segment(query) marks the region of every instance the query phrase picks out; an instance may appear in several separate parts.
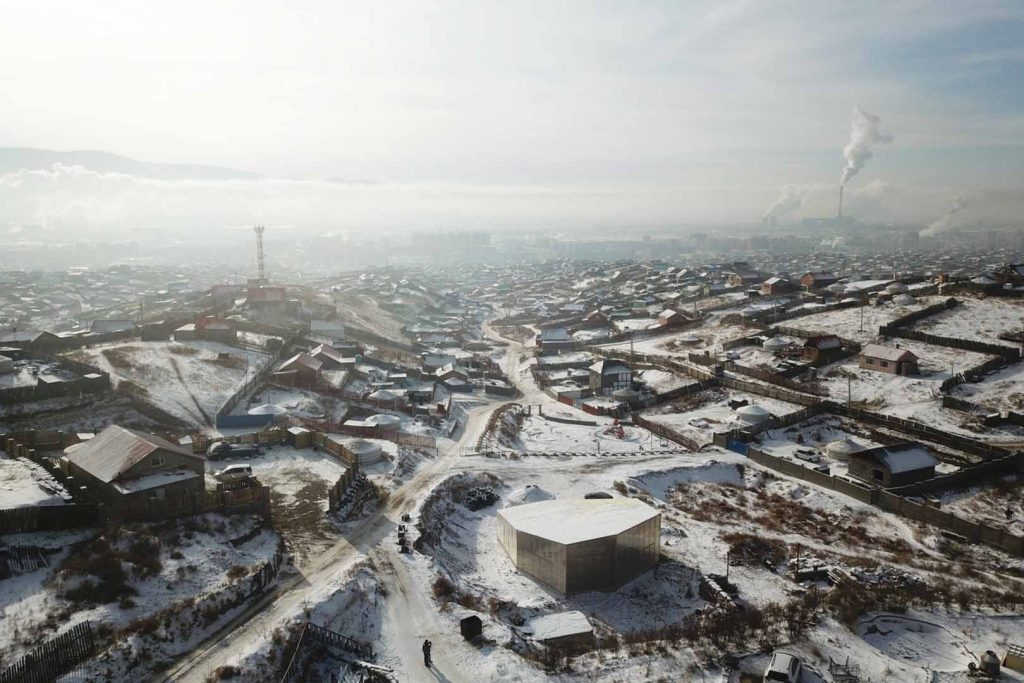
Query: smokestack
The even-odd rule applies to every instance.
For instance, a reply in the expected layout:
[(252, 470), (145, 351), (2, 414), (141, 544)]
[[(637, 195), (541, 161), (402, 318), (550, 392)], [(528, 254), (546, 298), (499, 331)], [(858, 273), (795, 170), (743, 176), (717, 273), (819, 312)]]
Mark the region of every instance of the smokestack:
[(843, 196), (844, 186), (841, 184), (839, 187), (839, 192), (838, 211), (837, 218), (841, 219), (843, 216)]

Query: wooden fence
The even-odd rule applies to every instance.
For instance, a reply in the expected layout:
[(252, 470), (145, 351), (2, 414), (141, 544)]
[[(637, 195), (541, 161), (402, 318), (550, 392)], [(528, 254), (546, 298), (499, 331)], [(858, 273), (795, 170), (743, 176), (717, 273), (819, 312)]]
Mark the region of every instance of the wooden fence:
[(943, 301), (899, 317), (880, 327), (879, 332), (879, 336), (895, 336), (891, 333), (900, 328), (907, 328), (924, 319), (952, 309), (959, 305), (959, 301), (951, 297)]
[(44, 531), (54, 531), (102, 526), (106, 521), (106, 514), (103, 506), (96, 504), (72, 504), (68, 505), (38, 505), (16, 508), (0, 509), (0, 535)]
[(964, 537), (970, 542), (988, 545), (1017, 556), (1024, 556), (1024, 537), (985, 523), (968, 520), (930, 505), (914, 502), (894, 490), (871, 488), (844, 478), (836, 477), (781, 457), (767, 454), (753, 447), (747, 447), (747, 457), (759, 464), (782, 473), (849, 496), (857, 500), (874, 505), (884, 510), (950, 531)]
[(96, 643), (90, 622), (86, 621), (73, 626), (68, 630), (33, 650), (20, 660), (0, 672), (0, 683), (51, 683), (70, 671), (81, 662), (95, 655)]
[(679, 444), (692, 451), (697, 451), (703, 446), (696, 441), (679, 433), (667, 426), (647, 419), (635, 413), (632, 417), (634, 424), (651, 432), (661, 438)]

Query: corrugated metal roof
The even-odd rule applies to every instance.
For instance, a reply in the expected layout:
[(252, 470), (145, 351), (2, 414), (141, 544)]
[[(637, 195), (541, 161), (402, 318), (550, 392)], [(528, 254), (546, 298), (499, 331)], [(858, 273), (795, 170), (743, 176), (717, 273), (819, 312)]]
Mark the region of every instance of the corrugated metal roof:
[(99, 434), (66, 456), (69, 461), (91, 474), (99, 480), (108, 483), (115, 480), (133, 466), (155, 451), (164, 450), (200, 460), (203, 458), (159, 437), (113, 425), (105, 429)]

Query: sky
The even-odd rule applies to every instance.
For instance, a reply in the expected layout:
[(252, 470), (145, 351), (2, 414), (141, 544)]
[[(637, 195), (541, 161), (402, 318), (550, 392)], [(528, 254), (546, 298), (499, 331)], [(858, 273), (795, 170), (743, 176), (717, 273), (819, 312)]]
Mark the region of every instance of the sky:
[(0, 232), (58, 225), (60, 229), (272, 223), (341, 228), (666, 226), (757, 222), (779, 196), (797, 198), (786, 219), (832, 213), (855, 107), (877, 115), (890, 143), (880, 144), (848, 186), (849, 209), (866, 219), (931, 223), (962, 199), (969, 206), (956, 214), (962, 221), (1011, 221), (1021, 213), (1013, 197), (1024, 181), (1024, 2), (558, 2), (189, 2), (67, 2), (6, 0), (0, 33), (0, 147), (104, 150), (151, 162), (221, 165), (260, 174), (263, 179), (245, 182), (152, 181), (59, 166), (0, 175)]

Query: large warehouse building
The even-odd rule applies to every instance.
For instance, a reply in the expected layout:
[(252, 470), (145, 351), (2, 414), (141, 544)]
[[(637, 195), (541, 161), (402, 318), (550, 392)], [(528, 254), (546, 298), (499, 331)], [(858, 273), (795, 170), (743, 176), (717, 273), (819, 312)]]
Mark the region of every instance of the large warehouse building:
[(658, 564), (660, 550), (661, 513), (641, 502), (629, 499), (568, 499), (545, 501), (502, 509), (498, 514), (498, 539), (518, 569), (561, 593), (568, 594), (594, 590), (612, 590)]

